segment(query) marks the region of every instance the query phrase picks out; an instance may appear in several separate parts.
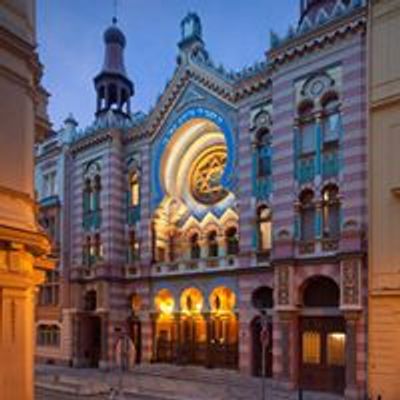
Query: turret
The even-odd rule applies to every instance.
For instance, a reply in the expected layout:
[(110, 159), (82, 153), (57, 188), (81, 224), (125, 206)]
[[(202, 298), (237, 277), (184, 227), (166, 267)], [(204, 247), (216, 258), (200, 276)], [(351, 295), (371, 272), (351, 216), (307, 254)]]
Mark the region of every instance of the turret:
[(105, 54), (103, 67), (101, 71), (94, 79), (94, 83), (97, 94), (97, 100), (96, 115), (98, 116), (107, 113), (110, 109), (125, 116), (130, 116), (130, 100), (134, 93), (134, 85), (127, 75), (124, 63), (124, 49), (126, 45), (126, 40), (124, 34), (117, 26), (117, 21), (114, 17), (113, 24), (104, 32)]

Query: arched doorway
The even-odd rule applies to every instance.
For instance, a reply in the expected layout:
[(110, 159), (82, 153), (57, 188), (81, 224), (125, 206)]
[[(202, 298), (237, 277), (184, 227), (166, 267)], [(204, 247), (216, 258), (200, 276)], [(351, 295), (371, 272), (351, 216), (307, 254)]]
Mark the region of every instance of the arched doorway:
[(343, 393), (345, 385), (345, 344), (346, 338), (344, 318), (340, 314), (339, 307), (340, 291), (338, 286), (332, 279), (325, 277), (313, 277), (308, 280), (303, 287), (302, 297), (304, 310), (299, 326), (300, 330), (299, 357), (300, 385), (303, 389)]
[(153, 358), (158, 362), (172, 362), (174, 358), (174, 351), (176, 338), (175, 321), (174, 314), (175, 302), (172, 293), (167, 289), (162, 289), (157, 294), (155, 298), (155, 304), (156, 312), (155, 321)]
[(179, 362), (185, 364), (193, 364), (204, 365), (206, 361), (207, 333), (207, 328), (205, 319), (202, 313), (204, 299), (202, 293), (196, 288), (188, 288), (182, 292), (180, 300), (180, 307), (181, 311), (180, 315), (179, 334)]
[(236, 302), (236, 297), (234, 293), (231, 289), (224, 287), (217, 287), (211, 294), (209, 299), (211, 312), (209, 327), (209, 344), (208, 348), (209, 355), (208, 360), (209, 366), (223, 368), (237, 368), (238, 364), (238, 324), (237, 317), (234, 310)]
[(135, 361), (137, 365), (141, 362), (142, 352), (142, 339), (141, 322), (138, 315), (140, 311), (141, 305), (141, 297), (137, 294), (132, 294), (130, 303), (131, 307), (131, 315), (128, 320), (129, 334), (133, 344), (134, 344), (136, 353), (136, 359)]
[[(262, 359), (263, 353), (261, 336), (263, 325), (262, 319), (267, 317), (260, 314), (263, 313), (273, 308), (273, 290), (265, 285), (255, 290), (252, 295), (252, 305), (261, 313), (253, 319), (251, 323), (252, 354), (252, 374), (255, 376), (263, 376), (263, 361)], [(266, 346), (264, 355), (265, 367), (265, 376), (272, 377), (272, 363), (273, 359), (272, 352), (273, 347), (272, 344), (272, 321), (268, 318), (267, 327), (269, 340)]]

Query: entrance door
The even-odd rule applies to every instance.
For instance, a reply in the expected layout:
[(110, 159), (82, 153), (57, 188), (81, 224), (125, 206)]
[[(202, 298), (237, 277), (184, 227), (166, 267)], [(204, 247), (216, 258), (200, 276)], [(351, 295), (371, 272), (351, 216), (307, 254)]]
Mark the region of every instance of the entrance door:
[(346, 339), (344, 318), (339, 317), (305, 317), (300, 320), (300, 384), (302, 389), (335, 392), (343, 394), (345, 385), (345, 339)]
[[(262, 350), (261, 335), (262, 325), (260, 317), (256, 317), (253, 321), (251, 326), (252, 336), (252, 374), (259, 377), (262, 376)], [(272, 323), (268, 323), (269, 341), (267, 348), (266, 346), (265, 361), (265, 369), (266, 377), (272, 377)]]
[(100, 317), (96, 316), (92, 316), (88, 315), (82, 317), (81, 343), (81, 355), (84, 361), (85, 366), (92, 368), (98, 368), (101, 355), (101, 321)]

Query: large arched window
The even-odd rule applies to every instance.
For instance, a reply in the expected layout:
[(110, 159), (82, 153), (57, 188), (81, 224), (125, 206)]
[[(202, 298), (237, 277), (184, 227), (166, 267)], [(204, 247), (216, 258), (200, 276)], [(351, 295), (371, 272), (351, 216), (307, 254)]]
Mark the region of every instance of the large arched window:
[(91, 208), (92, 211), (95, 211), (100, 210), (101, 206), (100, 207), (101, 195), (101, 179), (100, 175), (96, 175), (94, 178), (93, 198), (93, 204)]
[(316, 143), (315, 124), (315, 120), (313, 114), (313, 104), (310, 102), (305, 102), (299, 109), (299, 117), (300, 139), (300, 154), (305, 155), (316, 152)]
[(234, 227), (232, 227), (226, 230), (226, 251), (228, 255), (234, 255), (238, 253), (239, 251), (239, 242), (237, 229)]
[(131, 207), (135, 207), (139, 205), (140, 201), (140, 186), (139, 175), (137, 171), (136, 171), (131, 174), (130, 181), (130, 205)]
[(338, 190), (337, 186), (333, 185), (329, 185), (323, 190), (322, 194), (323, 204), (322, 208), (323, 220), (323, 236), (326, 238), (336, 239), (339, 237), (340, 229), (340, 204), (338, 196)]
[(301, 239), (303, 241), (313, 241), (315, 237), (315, 214), (314, 193), (310, 190), (304, 190), (300, 196), (300, 217)]
[(194, 233), (190, 238), (190, 258), (193, 259), (198, 259), (200, 258), (200, 254), (199, 235), (196, 233)]
[(263, 178), (267, 177), (271, 175), (271, 168), (270, 145), (270, 134), (268, 130), (264, 129), (257, 133), (257, 178)]
[(323, 121), (323, 128), (324, 146), (331, 142), (339, 140), (341, 125), (340, 105), (336, 95), (332, 95), (327, 98), (323, 103), (323, 110), (324, 114)]
[(260, 206), (257, 212), (258, 247), (258, 251), (262, 252), (266, 252), (271, 250), (272, 240), (272, 232), (271, 213), (269, 208), (265, 206)]
[(208, 234), (207, 238), (208, 248), (208, 256), (211, 257), (218, 257), (219, 253), (218, 241), (217, 238), (217, 233), (216, 231), (212, 231)]

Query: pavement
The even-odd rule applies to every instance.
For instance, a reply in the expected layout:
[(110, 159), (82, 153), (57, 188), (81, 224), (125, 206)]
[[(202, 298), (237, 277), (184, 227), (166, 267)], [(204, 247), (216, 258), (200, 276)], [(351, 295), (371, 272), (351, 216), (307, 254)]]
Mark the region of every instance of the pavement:
[[(78, 369), (54, 366), (40, 365), (36, 367), (36, 400), (123, 400), (236, 400), (262, 400), (262, 379), (246, 376), (236, 371), (164, 364), (144, 364), (135, 367), (133, 371), (122, 375), (117, 371), (104, 372), (96, 369)], [(271, 380), (267, 379), (265, 400), (298, 400), (298, 394), (286, 390)], [(342, 400), (342, 396), (329, 395), (321, 393), (309, 393), (305, 392), (302, 400)], [(122, 382), (123, 396), (111, 394), (113, 389), (119, 389)]]

